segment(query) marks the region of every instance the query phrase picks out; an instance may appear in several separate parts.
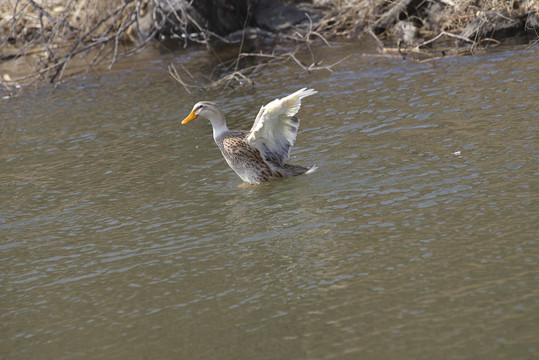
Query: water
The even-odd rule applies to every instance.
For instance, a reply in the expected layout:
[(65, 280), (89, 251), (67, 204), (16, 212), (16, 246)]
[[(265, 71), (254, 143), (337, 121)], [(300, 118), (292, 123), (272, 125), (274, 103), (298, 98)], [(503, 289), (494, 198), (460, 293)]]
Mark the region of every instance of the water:
[[(292, 64), (267, 69), (254, 86), (233, 92), (199, 91), (189, 95), (166, 75), (167, 63), (205, 55), (204, 51), (175, 55), (142, 54), (129, 60), (114, 73), (73, 81), (60, 87), (1, 101), (0, 199), (1, 309), (0, 357), (7, 359), (138, 358), (161, 359), (435, 359), (532, 359), (539, 353), (538, 220), (538, 49), (502, 48), (472, 57), (449, 58), (429, 64), (363, 55), (356, 45), (343, 45), (336, 49), (320, 49), (316, 55), (327, 64), (351, 55), (332, 70), (306, 74)], [(202, 118), (180, 127), (193, 104), (202, 99), (217, 101), (227, 113), (229, 128), (249, 129), (260, 105), (308, 85), (320, 93), (306, 99), (299, 114), (302, 122), (291, 162), (320, 168), (314, 174), (250, 188), (237, 188), (241, 181), (228, 167), (212, 140), (210, 124)]]

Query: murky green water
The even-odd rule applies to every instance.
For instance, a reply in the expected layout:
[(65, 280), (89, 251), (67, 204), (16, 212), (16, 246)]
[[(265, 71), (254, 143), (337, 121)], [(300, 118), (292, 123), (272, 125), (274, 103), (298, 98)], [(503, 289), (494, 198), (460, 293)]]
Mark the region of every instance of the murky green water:
[[(539, 355), (538, 146), (538, 48), (501, 49), (476, 56), (441, 60), (431, 64), (363, 56), (358, 45), (346, 45), (317, 54), (329, 64), (350, 53), (350, 57), (331, 72), (300, 73), (293, 65), (268, 69), (255, 86), (231, 93), (212, 91), (188, 94), (167, 76), (168, 60), (142, 58), (143, 68), (73, 82), (55, 89), (1, 101), (0, 196), (0, 294), (1, 314), (0, 359), (18, 359), (532, 359)], [(222, 105), (231, 128), (249, 129), (260, 105), (305, 86), (316, 88), (320, 94), (307, 98), (299, 115), (303, 119), (291, 162), (319, 167), (317, 173), (253, 188), (237, 188), (242, 181), (229, 169), (212, 140), (210, 123), (202, 119), (181, 127), (179, 123), (197, 100), (214, 100)]]

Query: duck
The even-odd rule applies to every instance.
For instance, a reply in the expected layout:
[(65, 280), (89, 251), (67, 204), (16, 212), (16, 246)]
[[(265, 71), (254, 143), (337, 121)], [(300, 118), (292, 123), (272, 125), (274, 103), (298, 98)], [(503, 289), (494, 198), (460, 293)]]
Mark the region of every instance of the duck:
[(299, 118), (295, 116), (299, 111), (302, 99), (317, 93), (314, 89), (303, 88), (281, 99), (276, 99), (261, 107), (250, 131), (240, 130), (229, 130), (226, 123), (225, 115), (217, 104), (209, 101), (201, 101), (195, 104), (190, 113), (180, 124), (186, 124), (200, 117), (209, 120), (213, 129), (213, 138), (227, 163), (246, 184), (258, 185), (264, 182), (306, 174), (310, 174), (316, 170), (317, 166), (307, 167), (284, 163), (289, 159), (291, 149), (294, 144), (300, 122)]

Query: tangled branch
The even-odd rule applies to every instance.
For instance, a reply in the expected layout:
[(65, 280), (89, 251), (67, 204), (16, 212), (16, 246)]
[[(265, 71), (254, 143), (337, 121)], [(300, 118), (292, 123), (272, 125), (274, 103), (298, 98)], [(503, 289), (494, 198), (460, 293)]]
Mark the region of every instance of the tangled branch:
[[(276, 52), (275, 50), (270, 53), (262, 52), (242, 52), (243, 48), (246, 28), (244, 28), (241, 43), (240, 41), (239, 52), (236, 58), (228, 63), (221, 62), (219, 65), (225, 68), (222, 76), (208, 85), (199, 84), (192, 84), (186, 81), (180, 74), (178, 70), (173, 64), (169, 65), (169, 74), (175, 80), (190, 94), (192, 89), (219, 88), (229, 88), (234, 89), (247, 85), (253, 85), (255, 77), (266, 67), (272, 65), (290, 62), (296, 65), (304, 71), (309, 72), (323, 70), (333, 72), (332, 68), (348, 58), (348, 56), (330, 65), (323, 65), (321, 61), (316, 59), (313, 51), (311, 45), (315, 39), (319, 39), (328, 47), (333, 47), (322, 34), (314, 30), (313, 23), (308, 14), (306, 14), (309, 20), (309, 27), (305, 32), (295, 31), (287, 38), (298, 43), (294, 51), (290, 51)], [(302, 60), (298, 54), (305, 47), (310, 57), (309, 61)], [(245, 58), (254, 60), (255, 64), (248, 66), (239, 66)], [(186, 73), (192, 81), (194, 78), (183, 65), (182, 70)]]
[(94, 0), (51, 1), (44, 7), (32, 0), (9, 0), (0, 5), (0, 33), (1, 43), (0, 62), (13, 61), (31, 63), (23, 74), (16, 74), (15, 80), (6, 81), (4, 76), (4, 86), (6, 87), (21, 83), (27, 84), (45, 78), (53, 84), (61, 81), (71, 61), (77, 57), (82, 59), (91, 54), (92, 58), (87, 64), (88, 68), (106, 59), (110, 62), (109, 68), (120, 58), (137, 51), (151, 40), (152, 35), (136, 46), (128, 49), (121, 46), (132, 41), (133, 26), (138, 27), (139, 12), (148, 7), (148, 0), (117, 0), (109, 2)]

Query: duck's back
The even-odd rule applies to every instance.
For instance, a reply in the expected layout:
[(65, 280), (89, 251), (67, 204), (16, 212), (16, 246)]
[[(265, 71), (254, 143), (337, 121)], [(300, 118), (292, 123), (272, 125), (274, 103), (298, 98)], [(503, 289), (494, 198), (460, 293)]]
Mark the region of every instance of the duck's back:
[(217, 137), (215, 141), (222, 153), (229, 166), (238, 174), (243, 181), (255, 184), (276, 179), (300, 175), (306, 173), (309, 169), (301, 166), (285, 164), (281, 166), (277, 163), (269, 161), (265, 161), (262, 157), (258, 149), (249, 144), (246, 139), (249, 133), (246, 131), (226, 131)]

